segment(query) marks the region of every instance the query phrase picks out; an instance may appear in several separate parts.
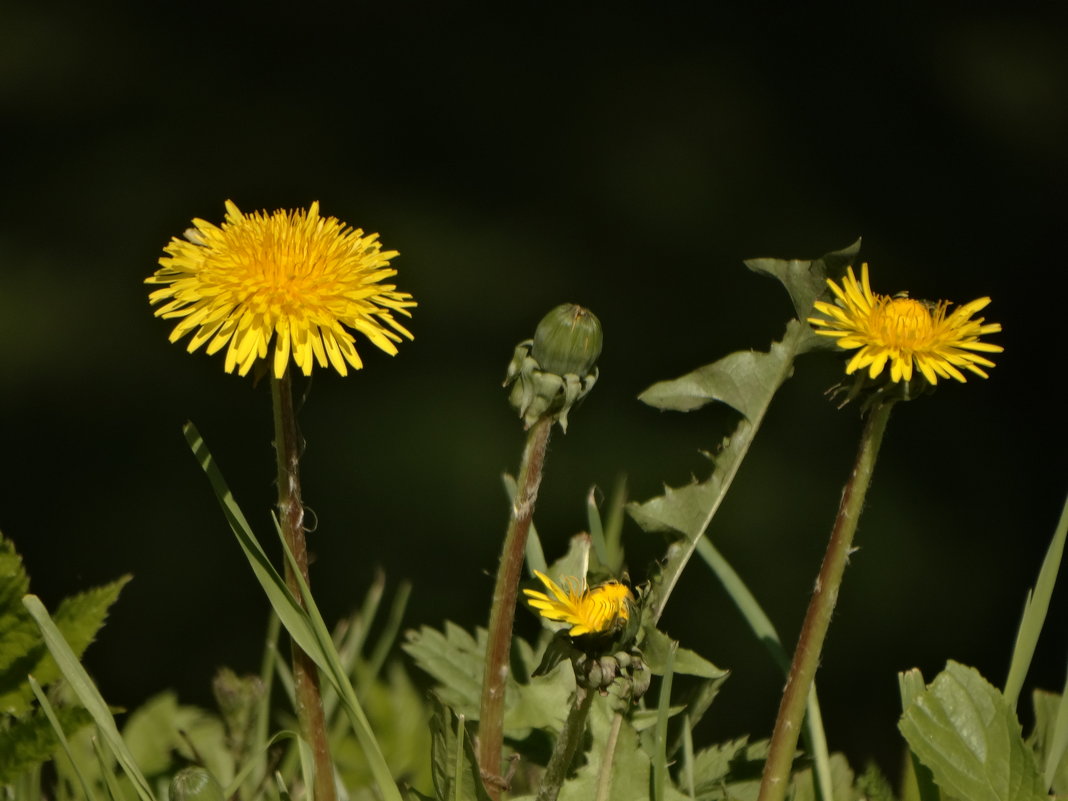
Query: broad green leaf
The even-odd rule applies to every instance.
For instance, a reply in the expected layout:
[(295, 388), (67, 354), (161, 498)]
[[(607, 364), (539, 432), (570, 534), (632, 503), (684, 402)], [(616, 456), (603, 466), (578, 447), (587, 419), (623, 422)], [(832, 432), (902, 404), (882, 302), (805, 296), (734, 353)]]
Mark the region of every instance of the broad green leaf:
[(873, 762), (868, 764), (866, 771), (856, 780), (856, 788), (862, 798), (866, 801), (896, 801), (892, 788), (889, 781), (876, 764)]
[(1007, 700), (1015, 708), (1047, 614), (1068, 537), (1068, 499), (1066, 499), (1061, 516), (1046, 554), (1034, 589), (1028, 593), (1014, 648), (1004, 693)]
[(950, 661), (946, 668), (905, 711), (898, 727), (920, 761), (931, 769), (935, 782), (949, 796), (970, 801), (1047, 801), (1040, 773), (1032, 751), (1025, 744), (1014, 711), (1002, 694), (972, 668)]
[[(907, 797), (915, 796), (920, 801), (940, 801), (940, 794), (936, 786), (930, 769), (920, 761), (916, 754), (910, 748), (909, 755), (909, 767), (903, 780), (903, 793)], [(927, 690), (920, 669), (915, 668), (897, 673), (903, 713)]]
[(129, 744), (131, 753), (144, 774), (150, 779), (171, 774), (178, 765), (174, 758), (176, 753), (186, 762), (205, 760), (203, 766), (224, 785), (233, 779), (234, 766), (226, 745), (226, 737), (222, 723), (216, 716), (196, 707), (180, 705), (174, 691), (165, 691), (149, 699), (129, 715), (122, 730), (124, 740)]
[(814, 261), (755, 259), (746, 262), (753, 271), (773, 276), (785, 284), (799, 317), (789, 322), (783, 340), (773, 343), (767, 352), (742, 351), (676, 379), (657, 383), (640, 395), (639, 400), (662, 409), (690, 411), (717, 400), (730, 406), (742, 416), (732, 434), (723, 440), (713, 458), (714, 468), (709, 478), (678, 488), (665, 487), (664, 494), (642, 503), (629, 503), (627, 509), (643, 529), (682, 538), (671, 546), (653, 602), (653, 622), (657, 621), (682, 572), (719, 507), (751, 445), (776, 391), (792, 373), (794, 358), (816, 346), (816, 339), (805, 321), (817, 296), (829, 292), (825, 279), (839, 277), (858, 252), (860, 242)]

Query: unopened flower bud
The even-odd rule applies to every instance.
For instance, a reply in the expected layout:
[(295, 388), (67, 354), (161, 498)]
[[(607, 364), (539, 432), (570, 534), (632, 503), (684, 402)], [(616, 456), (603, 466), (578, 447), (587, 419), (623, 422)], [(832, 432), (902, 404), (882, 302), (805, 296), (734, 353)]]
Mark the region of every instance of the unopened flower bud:
[(225, 801), (224, 791), (212, 774), (202, 767), (187, 767), (177, 772), (171, 781), (170, 792), (170, 798), (174, 801)]
[(553, 309), (538, 325), (534, 339), (526, 340), (517, 346), (506, 374), (505, 386), (511, 385), (510, 402), (517, 409), (527, 428), (546, 416), (558, 422), (566, 432), (568, 411), (591, 390), (599, 375), (595, 363), (601, 351), (602, 337), (600, 323), (592, 312), (573, 304), (564, 304)]
[(532, 355), (544, 371), (561, 375), (573, 374), (582, 377), (590, 372), (601, 352), (603, 340), (602, 330), (599, 320), (591, 311), (575, 304), (563, 304), (553, 309), (539, 322), (534, 337)]

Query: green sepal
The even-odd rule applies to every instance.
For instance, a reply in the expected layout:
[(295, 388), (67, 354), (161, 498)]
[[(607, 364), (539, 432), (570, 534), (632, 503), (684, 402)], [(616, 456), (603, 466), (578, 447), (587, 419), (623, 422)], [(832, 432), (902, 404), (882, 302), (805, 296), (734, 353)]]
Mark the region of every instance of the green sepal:
[(950, 661), (945, 669), (905, 710), (899, 722), (899, 728), (916, 757), (931, 769), (935, 781), (946, 795), (970, 801), (1047, 801), (1040, 772), (1033, 753), (1024, 742), (1015, 712), (1000, 691), (987, 682), (975, 669)]

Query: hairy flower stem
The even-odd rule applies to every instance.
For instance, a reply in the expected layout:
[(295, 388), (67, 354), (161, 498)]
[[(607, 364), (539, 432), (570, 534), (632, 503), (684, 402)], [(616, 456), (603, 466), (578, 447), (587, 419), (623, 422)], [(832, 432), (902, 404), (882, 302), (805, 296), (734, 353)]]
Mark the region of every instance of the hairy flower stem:
[(562, 785), (582, 739), (595, 691), (577, 685), (575, 698), (567, 719), (554, 748), (542, 778), (536, 801), (556, 801)]
[(479, 735), (479, 766), (489, 795), (495, 800), (500, 797), (503, 782), (500, 776), (503, 735), (504, 704), (513, 626), (520, 575), (524, 561), (527, 538), (541, 480), (546, 448), (553, 421), (551, 416), (543, 416), (528, 431), (517, 482), (517, 488), (497, 575), (490, 617), (480, 712)]
[[(290, 372), (288, 367), (280, 380), (272, 374), (271, 380), (277, 462), (278, 512), (281, 531), (305, 582), (309, 587), (308, 559), (304, 531), (304, 508), (301, 497), (299, 473), (299, 461), (302, 449), (293, 404)], [(321, 696), (318, 669), (312, 659), (293, 641), (291, 648), (296, 709), (302, 737), (308, 742), (314, 755), (315, 769), (314, 798), (318, 801), (336, 801), (336, 791)], [(287, 586), (299, 603), (303, 604), (297, 576), (290, 562), (286, 559), (285, 574)]]
[(797, 745), (810, 688), (813, 683), (823, 645), (836, 602), (852, 542), (892, 406), (894, 401), (876, 404), (867, 415), (853, 471), (844, 489), (840, 505), (812, 598), (809, 605), (788, 676), (773, 733), (759, 791), (758, 801), (781, 801), (785, 798), (789, 783), (790, 771)]

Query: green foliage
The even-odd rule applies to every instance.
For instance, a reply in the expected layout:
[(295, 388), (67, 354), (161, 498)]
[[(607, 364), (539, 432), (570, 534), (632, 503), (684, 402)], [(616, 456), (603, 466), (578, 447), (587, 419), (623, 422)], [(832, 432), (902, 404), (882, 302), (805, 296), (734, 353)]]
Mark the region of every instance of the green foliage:
[(1046, 801), (1042, 778), (1032, 750), (1024, 743), (1020, 725), (1011, 706), (1002, 694), (973, 669), (951, 661), (946, 668), (906, 709), (898, 726), (915, 755), (931, 769), (936, 783), (948, 796), (965, 801)]
[[(12, 542), (0, 535), (0, 785), (13, 781), (17, 776), (47, 760), (56, 750), (58, 742), (53, 726), (40, 708), (35, 708), (34, 693), (28, 678), (32, 674), (40, 685), (52, 685), (61, 675), (35, 622), (21, 602), (29, 590), (29, 579)], [(55, 623), (79, 658), (104, 624), (109, 609), (131, 577), (125, 576), (116, 581), (63, 600), (57, 610)], [(90, 717), (85, 710), (60, 705), (55, 711), (57, 722), (68, 735), (90, 722)]]
[(1036, 690), (1033, 694), (1033, 703), (1035, 722), (1034, 729), (1027, 742), (1035, 750), (1039, 763), (1043, 767), (1043, 778), (1047, 787), (1059, 796), (1068, 794), (1068, 694), (1057, 694)]
[(432, 773), (434, 786), (438, 801), (490, 801), (479, 774), (478, 763), (466, 725), (464, 717), (457, 715), (432, 696), (432, 714), (430, 722), (432, 741)]
[(670, 550), (662, 570), (662, 577), (654, 605), (653, 621), (658, 620), (670, 594), (719, 507), (751, 445), (775, 393), (792, 372), (794, 358), (820, 344), (805, 321), (814, 301), (827, 290), (826, 279), (839, 277), (859, 252), (859, 241), (846, 249), (828, 254), (815, 261), (756, 259), (746, 262), (749, 269), (775, 277), (785, 285), (800, 319), (790, 320), (782, 341), (774, 342), (767, 352), (747, 351), (736, 352), (681, 377), (655, 384), (638, 397), (645, 403), (664, 410), (692, 411), (712, 402), (725, 403), (742, 416), (733, 432), (723, 439), (713, 459), (715, 467), (707, 479), (676, 488), (666, 487), (663, 494), (644, 502), (628, 504), (628, 512), (644, 530), (664, 533), (680, 541)]
[[(12, 782), (23, 772), (51, 758), (57, 747), (57, 738), (52, 724), (42, 711), (35, 711), (23, 717), (12, 720), (0, 733), (0, 786)], [(58, 721), (65, 733), (72, 733), (89, 723), (91, 719), (87, 712), (79, 707), (62, 707), (57, 711)]]

